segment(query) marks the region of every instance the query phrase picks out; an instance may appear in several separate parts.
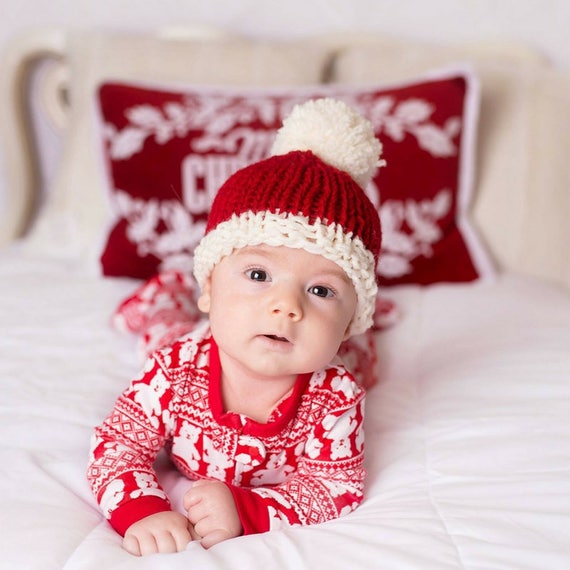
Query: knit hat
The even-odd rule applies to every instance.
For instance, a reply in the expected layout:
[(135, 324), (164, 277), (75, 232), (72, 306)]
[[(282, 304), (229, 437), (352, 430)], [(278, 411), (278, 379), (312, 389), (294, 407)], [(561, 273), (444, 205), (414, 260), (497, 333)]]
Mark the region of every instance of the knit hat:
[(342, 101), (326, 98), (308, 101), (295, 107), (278, 132), (269, 158), (250, 165), (236, 172), (222, 185), (212, 205), (205, 234), (195, 251), (194, 274), (199, 286), (203, 287), (215, 265), (224, 257), (240, 248), (262, 244), (302, 249), (310, 253), (321, 255), (339, 265), (351, 280), (357, 295), (357, 308), (349, 329), (349, 335), (362, 333), (372, 324), (377, 288), (375, 271), (381, 245), (381, 230), (378, 212), (363, 191), (380, 163), (381, 144), (375, 137), (371, 124)]

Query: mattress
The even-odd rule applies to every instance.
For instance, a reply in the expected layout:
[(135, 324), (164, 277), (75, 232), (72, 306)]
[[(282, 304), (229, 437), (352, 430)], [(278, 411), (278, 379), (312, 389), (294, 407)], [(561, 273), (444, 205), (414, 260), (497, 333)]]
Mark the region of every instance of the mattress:
[[(71, 261), (35, 256), (14, 245), (0, 253), (0, 567), (24, 569), (222, 569), (231, 568), (332, 569), (570, 569), (570, 295), (541, 281), (506, 273), (487, 283), (393, 287), (384, 293), (400, 306), (401, 322), (378, 335), (380, 381), (368, 392), (366, 414), (366, 458), (367, 474), (365, 501), (353, 513), (322, 525), (289, 528), (226, 541), (208, 550), (192, 542), (184, 552), (136, 558), (121, 548), (121, 539), (103, 518), (88, 488), (85, 475), (90, 435), (141, 364), (135, 349), (136, 339), (119, 334), (109, 325), (113, 309), (139, 284), (134, 280), (102, 278)], [(179, 476), (161, 456), (159, 470), (166, 490), (176, 494)]]

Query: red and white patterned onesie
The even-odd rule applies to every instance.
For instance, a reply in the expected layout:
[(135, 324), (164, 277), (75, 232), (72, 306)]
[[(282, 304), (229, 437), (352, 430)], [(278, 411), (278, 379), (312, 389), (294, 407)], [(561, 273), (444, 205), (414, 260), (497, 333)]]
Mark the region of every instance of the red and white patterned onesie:
[(354, 509), (363, 499), (363, 430), (364, 392), (342, 365), (332, 365), (318, 372), (299, 376), (291, 393), (274, 409), (266, 424), (223, 409), (220, 385), (221, 373), (218, 350), (207, 326), (181, 339), (170, 347), (161, 350), (148, 360), (141, 377), (133, 381), (118, 399), (111, 414), (95, 431), (87, 479), (105, 515), (120, 534), (124, 534), (131, 524), (149, 515), (170, 509), (170, 503), (157, 478), (153, 465), (160, 450), (165, 446), (177, 468), (188, 478), (219, 480), (227, 484), (233, 495), (245, 534), (264, 532), (284, 524), (314, 524), (336, 518)]

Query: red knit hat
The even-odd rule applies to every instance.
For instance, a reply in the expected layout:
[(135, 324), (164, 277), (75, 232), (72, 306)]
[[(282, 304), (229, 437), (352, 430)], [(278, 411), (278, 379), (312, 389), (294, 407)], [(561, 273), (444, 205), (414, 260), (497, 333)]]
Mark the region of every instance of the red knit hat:
[(371, 326), (377, 289), (375, 270), (380, 250), (381, 232), (378, 212), (363, 191), (379, 163), (381, 145), (375, 137), (371, 124), (344, 103), (331, 99), (318, 99), (295, 107), (277, 134), (271, 157), (241, 169), (231, 176), (220, 189), (213, 203), (204, 237), (195, 251), (194, 275), (202, 288), (216, 263), (236, 249), (261, 244), (299, 248), (324, 257), (338, 264), (353, 282), (357, 295), (357, 309), (350, 328), (350, 334), (359, 334)]

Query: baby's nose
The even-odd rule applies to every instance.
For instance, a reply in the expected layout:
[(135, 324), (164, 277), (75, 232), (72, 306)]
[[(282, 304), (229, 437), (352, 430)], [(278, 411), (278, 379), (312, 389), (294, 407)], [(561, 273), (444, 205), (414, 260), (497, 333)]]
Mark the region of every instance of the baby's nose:
[(302, 303), (299, 295), (291, 291), (282, 291), (278, 296), (277, 295), (271, 305), (272, 314), (276, 316), (285, 316), (295, 322), (297, 322), (303, 318), (303, 312)]

